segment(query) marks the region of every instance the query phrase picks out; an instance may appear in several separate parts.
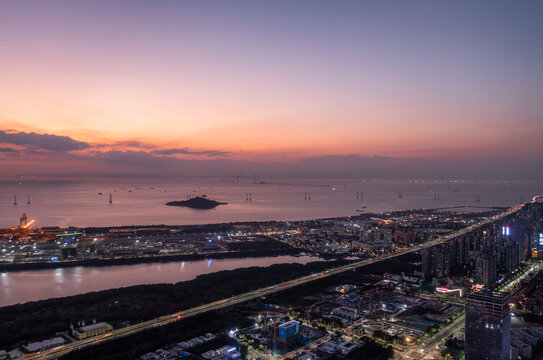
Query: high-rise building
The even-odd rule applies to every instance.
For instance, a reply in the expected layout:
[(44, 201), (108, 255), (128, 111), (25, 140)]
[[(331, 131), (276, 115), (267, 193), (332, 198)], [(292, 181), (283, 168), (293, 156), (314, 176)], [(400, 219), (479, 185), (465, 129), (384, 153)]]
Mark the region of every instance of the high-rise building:
[(288, 349), (295, 345), (297, 340), (300, 327), (300, 323), (295, 320), (291, 320), (278, 326), (279, 333), (277, 338), (279, 347), (283, 349)]
[(512, 226), (504, 225), (502, 228), (502, 236), (503, 238), (518, 244), (519, 260), (523, 261), (528, 257), (529, 249), (530, 251), (529, 237), (527, 233), (525, 228), (518, 226)]
[(451, 265), (451, 253), (449, 247), (446, 243), (445, 245), (437, 246), (432, 249), (432, 270), (433, 276), (440, 278), (442, 277), (446, 277), (450, 275)]
[(282, 338), (289, 338), (294, 336), (298, 334), (299, 332), (300, 322), (299, 322), (295, 320), (291, 320), (289, 321), (284, 323), (278, 326), (279, 330), (279, 337)]
[(502, 267), (507, 272), (511, 272), (518, 268), (520, 264), (519, 257), (519, 244), (514, 242), (509, 242), (503, 247), (503, 251), (504, 255), (503, 257), (504, 263)]
[(432, 276), (438, 278), (448, 277), (456, 263), (456, 243), (452, 244), (445, 244), (436, 246), (430, 249), (427, 249), (422, 252), (422, 271), (426, 277)]
[(456, 239), (456, 251), (455, 255), (456, 257), (455, 261), (456, 265), (462, 267), (465, 265), (466, 261), (466, 242), (463, 238), (460, 238)]
[(483, 289), (478, 291), (468, 293), (466, 297), (465, 340), (465, 359), (468, 360), (506, 360), (510, 360), (510, 334), (511, 322), (509, 306), (510, 293), (501, 292), (493, 292), (487, 289)]
[(432, 274), (432, 253), (431, 249), (424, 249), (422, 252), (422, 273), (423, 273), (425, 277), (429, 278)]
[(491, 286), (495, 284), (497, 280), (497, 273), (496, 258), (493, 254), (489, 253), (484, 253), (476, 258), (476, 281), (478, 284), (482, 284), (486, 286)]
[(535, 233), (537, 233), (537, 239), (536, 237), (538, 254), (538, 259), (543, 259), (543, 230), (539, 230)]

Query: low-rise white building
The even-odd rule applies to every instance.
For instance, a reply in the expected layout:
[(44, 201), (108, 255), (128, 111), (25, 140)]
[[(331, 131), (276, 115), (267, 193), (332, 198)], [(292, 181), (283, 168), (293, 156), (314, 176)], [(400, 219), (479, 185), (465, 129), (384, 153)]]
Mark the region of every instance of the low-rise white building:
[(296, 360), (313, 360), (317, 358), (317, 356), (315, 353), (311, 352), (304, 352), (299, 356), (298, 356)]
[(359, 345), (351, 342), (346, 341), (339, 344), (336, 349), (337, 352), (341, 353), (341, 355), (347, 355), (359, 347)]
[(332, 310), (332, 314), (339, 317), (350, 320), (355, 320), (359, 318), (358, 311), (356, 308), (346, 307), (348, 306), (344, 306), (340, 307), (337, 307)]
[(328, 354), (332, 354), (335, 353), (336, 349), (339, 344), (338, 342), (330, 340), (318, 346), (318, 350)]
[(99, 335), (112, 331), (113, 327), (109, 324), (105, 322), (101, 322), (93, 324), (72, 329), (72, 334), (78, 338), (79, 340)]
[(24, 353), (18, 348), (17, 348), (8, 352), (10, 359), (18, 359), (23, 357), (24, 355)]
[(28, 352), (35, 352), (40, 350), (52, 348), (63, 344), (67, 341), (64, 338), (60, 337), (54, 337), (56, 338), (47, 339), (42, 341), (36, 342), (32, 342), (23, 346), (24, 350)]

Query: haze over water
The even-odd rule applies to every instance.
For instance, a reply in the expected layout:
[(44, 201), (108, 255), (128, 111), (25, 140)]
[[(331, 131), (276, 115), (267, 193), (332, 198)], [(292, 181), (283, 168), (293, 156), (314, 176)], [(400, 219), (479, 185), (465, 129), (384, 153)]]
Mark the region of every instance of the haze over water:
[[(543, 183), (471, 182), (413, 182), (389, 180), (331, 179), (257, 179), (257, 184), (253, 184), (253, 178), (241, 178), (238, 184), (231, 178), (185, 178), (181, 179), (127, 179), (89, 183), (75, 182), (52, 183), (40, 182), (0, 183), (0, 227), (5, 228), (17, 225), (19, 218), (24, 211), (30, 219), (36, 219), (36, 226), (81, 226), (154, 225), (158, 224), (179, 225), (250, 221), (283, 220), (300, 220), (330, 217), (350, 216), (359, 214), (358, 210), (369, 212), (419, 208), (429, 208), (470, 205), (507, 207), (529, 200), (543, 189)], [(187, 208), (164, 206), (166, 202), (205, 194), (211, 199), (229, 203), (210, 210), (196, 210)], [(480, 194), (481, 202), (474, 202), (476, 194)], [(13, 205), (13, 198), (16, 193), (18, 205)], [(252, 201), (246, 201), (247, 193), (251, 194)], [(113, 204), (107, 203), (112, 192)], [(439, 201), (434, 200), (434, 193), (439, 194)], [(27, 194), (30, 194), (31, 203), (27, 204)], [(311, 192), (311, 200), (303, 199)]]

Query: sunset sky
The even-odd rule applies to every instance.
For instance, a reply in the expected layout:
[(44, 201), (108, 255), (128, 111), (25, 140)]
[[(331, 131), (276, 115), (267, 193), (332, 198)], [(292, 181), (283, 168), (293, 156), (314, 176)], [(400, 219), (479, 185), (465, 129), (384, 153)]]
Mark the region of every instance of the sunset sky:
[(0, 1), (0, 179), (24, 176), (185, 175), (228, 176), (258, 172), (266, 176), (327, 176), (543, 179), (543, 20), (543, 2), (532, 1), (66, 1)]

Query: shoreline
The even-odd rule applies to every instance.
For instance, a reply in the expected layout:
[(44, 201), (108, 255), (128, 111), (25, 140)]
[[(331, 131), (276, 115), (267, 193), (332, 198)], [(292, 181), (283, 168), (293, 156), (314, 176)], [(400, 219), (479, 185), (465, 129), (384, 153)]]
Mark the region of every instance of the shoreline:
[[(69, 261), (49, 262), (19, 263), (0, 263), (0, 272), (38, 270), (62, 268), (82, 266), (95, 267), (100, 267), (126, 265), (132, 265), (150, 263), (161, 263), (181, 261), (195, 261), (209, 259), (223, 259), (261, 257), (273, 257), (287, 255), (297, 255), (303, 251), (292, 248), (272, 251), (268, 250), (245, 251), (217, 253), (201, 254), (159, 255), (161, 256), (138, 257), (106, 259), (86, 259)], [(316, 258), (316, 261), (324, 261), (320, 258)]]
[[(468, 204), (454, 206), (440, 207), (397, 209), (388, 209), (380, 211), (361, 211), (357, 210), (349, 215), (341, 215), (324, 217), (304, 218), (296, 220), (289, 219), (285, 220), (270, 219), (262, 220), (235, 221), (183, 224), (168, 224), (164, 223), (144, 224), (98, 225), (79, 226), (77, 225), (71, 225), (59, 228), (64, 229), (84, 230), (89, 234), (103, 232), (110, 229), (133, 229), (135, 230), (139, 228), (158, 229), (166, 228), (192, 234), (204, 232), (215, 232), (223, 230), (227, 230), (235, 226), (242, 225), (252, 226), (257, 225), (270, 225), (287, 222), (296, 223), (316, 222), (330, 220), (338, 220), (355, 219), (362, 220), (374, 217), (380, 217), (385, 214), (390, 215), (396, 215), (416, 213), (423, 214), (429, 214), (434, 213), (440, 210), (448, 210), (462, 213), (461, 209), (480, 209), (477, 211), (466, 211), (466, 213), (482, 214), (502, 211), (514, 205), (494, 206), (483, 206)], [(10, 230), (10, 227), (0, 227), (0, 232)], [(57, 225), (44, 225), (44, 227), (60, 227)], [(194, 210), (202, 210), (200, 209), (191, 209)]]
[[(0, 272), (50, 269), (83, 266), (94, 266), (98, 267), (135, 264), (198, 260), (207, 259), (245, 258), (250, 257), (262, 257), (300, 254), (304, 250), (292, 247), (287, 249), (267, 250), (248, 250), (233, 252), (179, 254), (171, 255), (159, 255), (118, 258), (87, 259), (65, 260), (53, 262), (34, 262), (0, 263)], [(250, 221), (206, 224), (176, 225), (157, 224), (149, 225), (135, 225), (76, 227), (70, 229), (82, 230), (88, 235), (107, 232), (111, 229), (118, 229), (138, 231), (142, 227), (149, 231), (177, 230), (181, 233), (190, 234), (195, 234), (213, 232), (223, 232), (231, 230), (234, 225), (275, 225), (283, 221), (269, 220), (271, 221)], [(432, 213), (439, 209), (433, 208), (423, 209), (399, 210), (378, 213), (374, 212), (362, 213), (355, 215), (313, 219), (293, 222), (322, 221), (326, 220), (367, 219), (373, 217), (381, 217), (392, 214)], [(483, 214), (491, 214), (504, 209), (495, 207), (472, 213), (479, 216)], [(317, 259), (326, 260), (340, 259), (342, 257), (330, 256), (332, 257), (318, 256)]]

